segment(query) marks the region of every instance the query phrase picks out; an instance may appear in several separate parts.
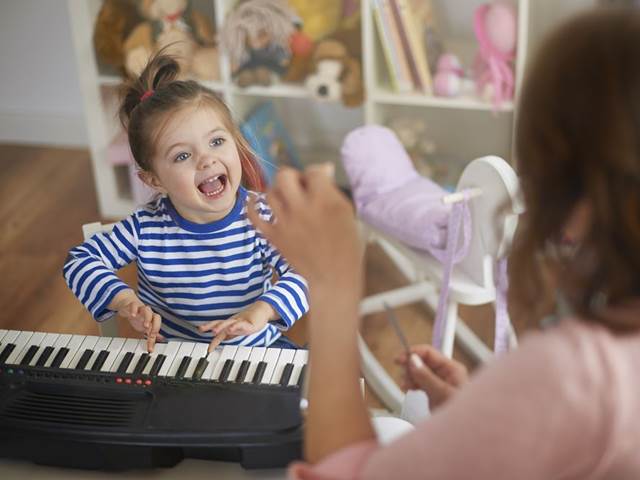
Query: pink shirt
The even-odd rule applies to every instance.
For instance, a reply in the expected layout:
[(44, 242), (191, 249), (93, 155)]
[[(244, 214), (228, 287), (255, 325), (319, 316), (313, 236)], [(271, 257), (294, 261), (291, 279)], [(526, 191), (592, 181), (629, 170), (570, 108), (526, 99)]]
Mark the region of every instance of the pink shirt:
[(604, 328), (595, 324), (568, 319), (553, 328), (528, 335), (517, 350), (498, 359), (488, 368), (483, 368), (445, 405), (413, 431), (384, 448), (373, 441), (354, 445), (333, 454), (314, 466), (297, 462), (288, 470), (291, 479), (439, 479), (545, 480), (560, 479), (640, 479), (640, 333), (617, 337)]

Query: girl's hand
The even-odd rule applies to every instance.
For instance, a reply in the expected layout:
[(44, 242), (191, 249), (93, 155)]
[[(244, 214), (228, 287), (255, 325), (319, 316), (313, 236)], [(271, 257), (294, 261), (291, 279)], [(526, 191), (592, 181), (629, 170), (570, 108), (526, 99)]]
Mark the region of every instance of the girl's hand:
[(142, 302), (132, 289), (118, 292), (110, 304), (109, 308), (128, 320), (132, 327), (137, 331), (145, 334), (147, 339), (147, 346), (148, 352), (152, 352), (157, 341), (163, 339), (159, 334), (161, 323), (161, 318), (159, 314), (153, 312), (151, 308)]
[(199, 331), (204, 332), (210, 331), (215, 335), (208, 348), (209, 352), (213, 351), (222, 341), (235, 336), (252, 334), (261, 330), (265, 327), (270, 320), (276, 320), (278, 316), (274, 309), (268, 303), (258, 300), (243, 310), (226, 320), (218, 320), (212, 321), (200, 326)]
[(466, 367), (461, 363), (447, 357), (430, 345), (416, 345), (411, 348), (411, 355), (409, 356), (404, 352), (395, 358), (395, 363), (404, 367), (407, 374), (402, 385), (404, 389), (422, 390), (428, 395), (430, 407), (434, 410), (441, 405), (456, 392), (458, 388), (468, 381), (468, 373)]

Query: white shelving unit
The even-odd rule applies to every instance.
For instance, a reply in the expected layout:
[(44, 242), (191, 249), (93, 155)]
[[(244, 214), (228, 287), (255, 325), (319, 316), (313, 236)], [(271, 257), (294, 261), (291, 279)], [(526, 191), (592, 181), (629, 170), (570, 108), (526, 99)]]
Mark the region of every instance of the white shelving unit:
[[(518, 11), (518, 53), (515, 64), (516, 84), (516, 100), (504, 104), (495, 112), (491, 104), (475, 98), (442, 98), (415, 93), (399, 94), (391, 90), (379, 37), (370, 6), (370, 0), (361, 0), (364, 81), (367, 94), (363, 106), (354, 109), (318, 101), (301, 85), (276, 84), (268, 87), (255, 86), (243, 89), (233, 84), (228, 61), (223, 55), (220, 59), (220, 81), (204, 83), (221, 94), (238, 120), (242, 120), (250, 111), (266, 99), (273, 101), (305, 163), (332, 160), (338, 164), (338, 183), (347, 183), (339, 163), (339, 148), (346, 132), (362, 124), (384, 123), (394, 115), (419, 117), (427, 122), (429, 135), (437, 145), (439, 154), (460, 163), (459, 168), (472, 159), (487, 154), (495, 154), (511, 161), (514, 112), (527, 51), (529, 0), (512, 0)], [(90, 150), (100, 211), (104, 218), (122, 218), (136, 207), (128, 191), (128, 177), (108, 162), (107, 147), (120, 128), (116, 118), (116, 100), (114, 92), (121, 78), (103, 73), (95, 57), (92, 39), (93, 27), (102, 0), (67, 0), (81, 88), (83, 94)], [(438, 28), (447, 51), (457, 54), (469, 66), (477, 47), (472, 28), (472, 13), (483, 0), (432, 0), (439, 23)], [(235, 0), (198, 0), (195, 5), (211, 15), (219, 32), (227, 12), (234, 4)]]

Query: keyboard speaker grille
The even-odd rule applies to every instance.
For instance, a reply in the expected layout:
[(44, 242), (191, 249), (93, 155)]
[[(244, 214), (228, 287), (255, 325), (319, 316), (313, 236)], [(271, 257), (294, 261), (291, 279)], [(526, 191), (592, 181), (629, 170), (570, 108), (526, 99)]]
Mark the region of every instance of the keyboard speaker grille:
[(41, 422), (81, 427), (124, 427), (132, 425), (136, 410), (136, 401), (132, 398), (120, 398), (50, 392), (42, 392), (23, 390), (21, 394), (17, 395), (4, 405), (0, 414), (3, 419), (28, 422)]

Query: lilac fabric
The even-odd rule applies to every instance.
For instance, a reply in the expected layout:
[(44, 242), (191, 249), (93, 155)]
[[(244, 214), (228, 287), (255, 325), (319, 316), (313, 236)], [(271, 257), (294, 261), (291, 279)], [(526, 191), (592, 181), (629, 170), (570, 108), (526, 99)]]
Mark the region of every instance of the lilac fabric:
[[(441, 200), (448, 192), (431, 180), (418, 174), (404, 148), (396, 136), (390, 129), (375, 124), (358, 128), (348, 134), (343, 143), (341, 152), (344, 167), (350, 181), (353, 197), (358, 214), (366, 223), (412, 247), (426, 251), (443, 264), (443, 278), (434, 326), (433, 344), (441, 351), (451, 275), (454, 265), (460, 262), (467, 254), (471, 238), (471, 221), (467, 198), (453, 206), (443, 204)], [(496, 330), (495, 351), (500, 354), (508, 349), (508, 331), (509, 319), (506, 307), (506, 259), (498, 264), (496, 292)]]
[(344, 168), (349, 178), (356, 208), (361, 218), (374, 227), (402, 241), (408, 245), (434, 253), (444, 250), (450, 206), (445, 205), (439, 200), (448, 192), (431, 180), (418, 174), (400, 141), (390, 129), (375, 125), (359, 127), (348, 134), (344, 141), (341, 152)]

